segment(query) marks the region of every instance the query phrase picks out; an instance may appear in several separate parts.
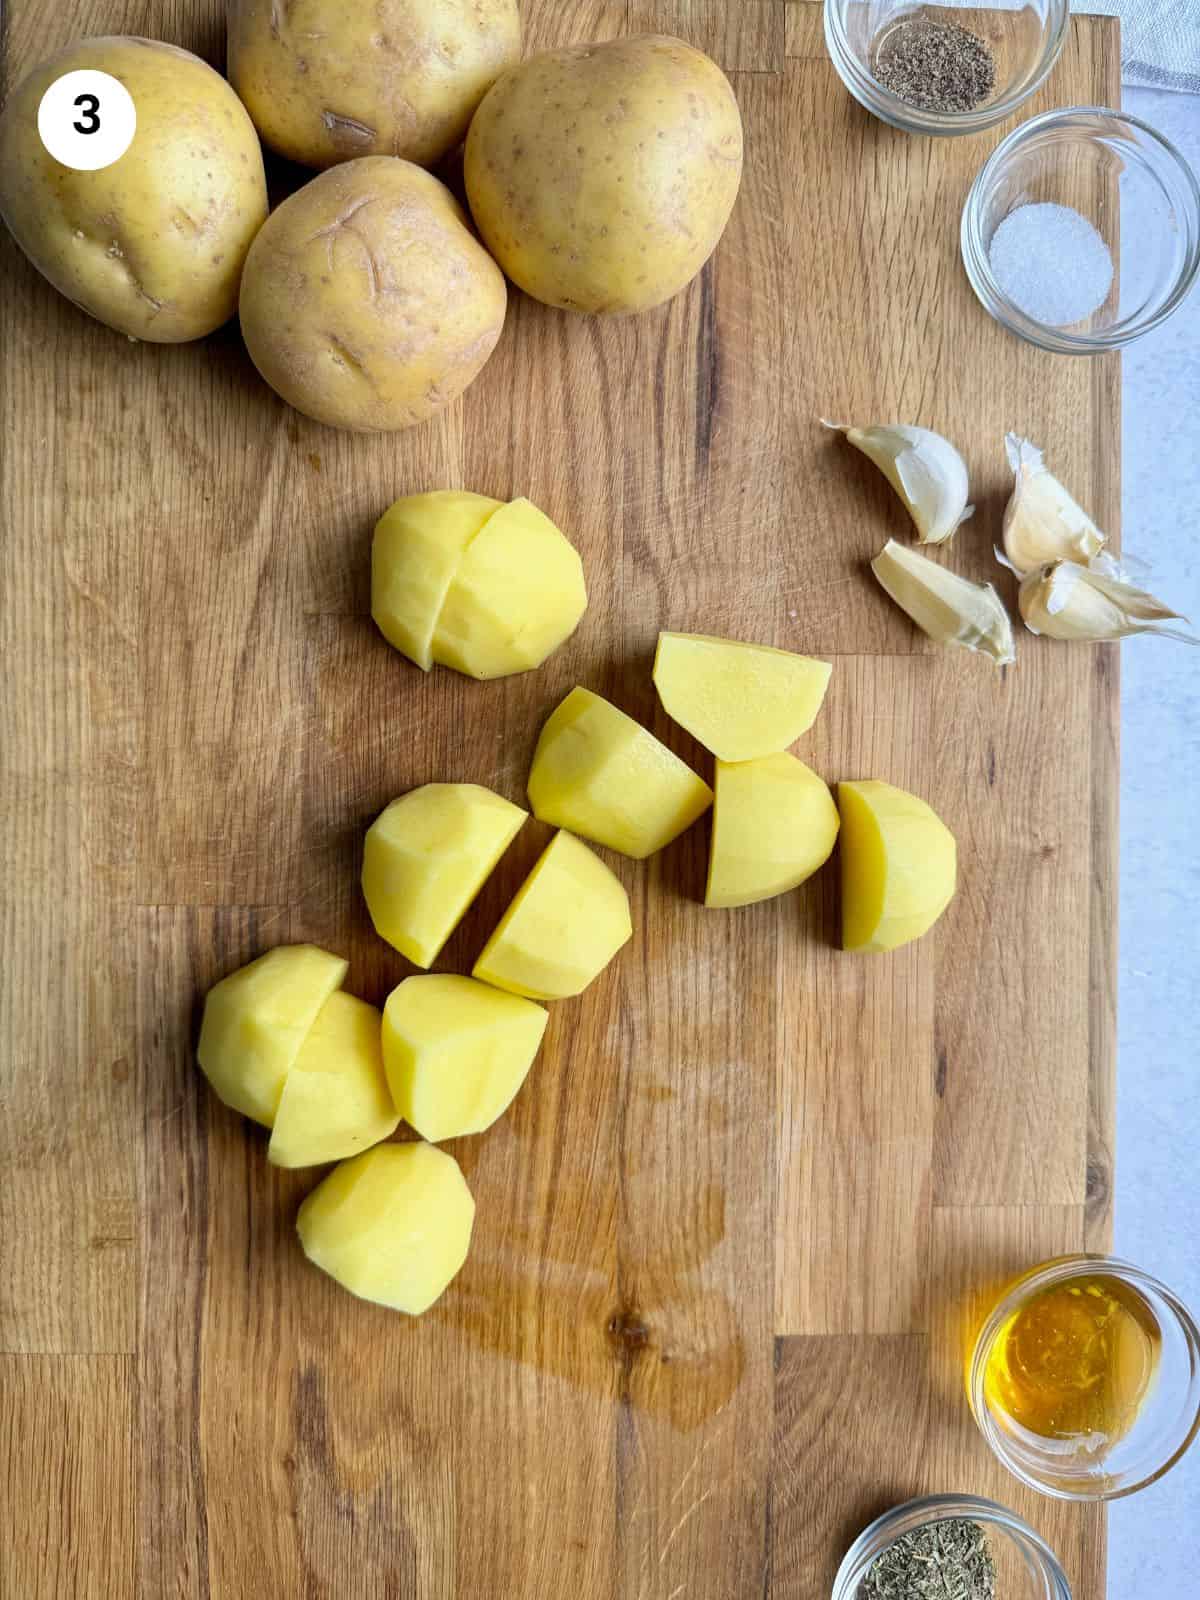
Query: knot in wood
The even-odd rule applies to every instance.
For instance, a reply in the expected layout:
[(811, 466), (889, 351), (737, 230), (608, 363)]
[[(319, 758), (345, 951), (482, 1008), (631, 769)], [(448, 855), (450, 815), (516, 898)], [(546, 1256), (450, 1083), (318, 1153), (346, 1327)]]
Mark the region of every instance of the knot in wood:
[(632, 1357), (649, 1345), (650, 1329), (634, 1309), (622, 1307), (610, 1317), (607, 1326), (608, 1336), (621, 1355), (626, 1358)]

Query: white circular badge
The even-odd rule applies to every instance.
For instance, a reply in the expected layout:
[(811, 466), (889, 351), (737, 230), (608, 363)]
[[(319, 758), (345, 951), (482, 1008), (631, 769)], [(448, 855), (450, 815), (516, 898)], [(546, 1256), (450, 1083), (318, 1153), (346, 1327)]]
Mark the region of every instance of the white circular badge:
[(136, 108), (126, 87), (113, 76), (99, 70), (81, 69), (62, 74), (45, 92), (38, 107), (37, 127), (44, 147), (55, 160), (75, 170), (94, 171), (107, 167), (119, 159), (131, 145), (136, 129)]

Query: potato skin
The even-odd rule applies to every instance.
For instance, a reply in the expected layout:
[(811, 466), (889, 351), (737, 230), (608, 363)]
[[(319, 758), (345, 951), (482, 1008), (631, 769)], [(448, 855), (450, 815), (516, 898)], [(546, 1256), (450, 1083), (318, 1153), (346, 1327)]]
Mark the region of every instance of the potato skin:
[(385, 153), (431, 167), (463, 140), (474, 110), (497, 77), (520, 58), (521, 28), (517, 0), (228, 0), (228, 70), (265, 143), (291, 160), (322, 169), (358, 157)]
[(245, 344), (264, 379), (291, 405), (319, 422), (360, 431), (391, 431), (418, 424), (454, 400), (478, 374), (500, 338), (508, 295), (502, 274), (469, 229), (465, 214), (448, 189), (419, 166), (383, 155), (344, 163), (313, 179), (274, 211), (253, 243), (243, 274), (240, 309)]
[[(268, 210), (261, 148), (249, 116), (226, 81), (198, 57), (166, 43), (131, 37), (99, 37), (79, 40), (33, 70), (14, 91), (0, 117), (0, 213), (30, 262), (64, 295), (101, 322), (136, 339), (173, 344), (202, 337), (225, 323), (236, 311), (240, 274), (246, 253)], [(128, 151), (108, 168), (78, 173), (51, 158), (37, 131), (37, 110), (44, 91), (63, 73), (83, 68), (105, 71), (125, 85), (137, 106), (137, 130)]]
[(470, 207), (485, 244), (513, 282), (539, 300), (557, 307), (589, 313), (625, 314), (644, 311), (673, 297), (698, 273), (720, 240), (738, 193), (743, 159), (742, 121), (730, 83), (710, 58), (676, 38), (650, 35), (602, 44), (579, 45), (536, 56), (506, 74), (487, 94), (469, 129), (464, 171)]

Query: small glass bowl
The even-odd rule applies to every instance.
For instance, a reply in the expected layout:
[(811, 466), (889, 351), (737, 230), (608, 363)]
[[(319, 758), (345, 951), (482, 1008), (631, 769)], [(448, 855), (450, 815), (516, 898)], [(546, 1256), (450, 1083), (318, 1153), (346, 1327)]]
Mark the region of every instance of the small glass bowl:
[[(1073, 1255), (1051, 1261), (1022, 1277), (1002, 1296), (978, 1333), (967, 1371), (968, 1395), (975, 1422), (998, 1459), (1017, 1477), (1036, 1490), (1059, 1499), (1087, 1501), (1110, 1500), (1128, 1495), (1153, 1483), (1180, 1459), (1200, 1431), (1200, 1330), (1184, 1305), (1160, 1282), (1125, 1261), (1102, 1255)], [(992, 1410), (986, 1395), (985, 1376), (995, 1341), (1009, 1319), (1046, 1287), (1098, 1274), (1109, 1276), (1131, 1287), (1146, 1303), (1158, 1323), (1162, 1342), (1154, 1378), (1130, 1431), (1099, 1458), (1091, 1460), (1055, 1452), (1053, 1441), (1043, 1443)]]
[(969, 27), (989, 43), (996, 63), (995, 85), (987, 100), (972, 111), (943, 113), (917, 108), (882, 86), (874, 76), (873, 65), (879, 45), (898, 23), (918, 18), (959, 23), (966, 14), (956, 7), (916, 3), (912, 0), (824, 0), (824, 30), (828, 52), (840, 77), (852, 96), (869, 111), (893, 127), (915, 134), (947, 136), (981, 132), (1005, 120), (1042, 85), (1057, 61), (1066, 40), (1069, 22), (1069, 0), (1028, 0), (1022, 9), (1010, 9), (1010, 0), (983, 0), (969, 13)]
[[(1043, 114), (1022, 124), (1003, 140), (974, 180), (961, 219), (961, 250), (966, 273), (981, 304), (1001, 325), (1042, 349), (1061, 353), (1088, 354), (1122, 347), (1163, 322), (1184, 300), (1200, 269), (1200, 185), (1180, 153), (1162, 136), (1138, 119), (1104, 107), (1075, 107)], [(1114, 263), (1114, 282), (1106, 299), (1093, 314), (1068, 326), (1042, 322), (1028, 314), (1001, 289), (989, 261), (993, 237), (1002, 221), (1022, 205), (1046, 202), (1068, 206), (1083, 216), (1102, 237)], [(1121, 231), (1136, 244), (1121, 254)]]
[(1038, 1534), (1016, 1514), (990, 1500), (966, 1495), (940, 1495), (911, 1500), (881, 1515), (858, 1536), (841, 1563), (833, 1585), (832, 1600), (856, 1600), (859, 1587), (880, 1555), (899, 1538), (933, 1522), (962, 1518), (976, 1523), (985, 1529), (997, 1571), (997, 1594), (1005, 1600), (1071, 1600), (1071, 1589), (1057, 1558)]

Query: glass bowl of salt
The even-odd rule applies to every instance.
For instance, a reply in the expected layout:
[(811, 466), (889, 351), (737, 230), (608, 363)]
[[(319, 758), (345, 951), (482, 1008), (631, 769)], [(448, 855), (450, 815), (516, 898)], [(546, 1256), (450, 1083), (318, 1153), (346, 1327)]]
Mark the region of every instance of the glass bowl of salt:
[(1200, 185), (1178, 150), (1141, 120), (1104, 107), (1074, 107), (1033, 117), (1004, 139), (976, 177), (963, 210), (960, 247), (967, 275), (981, 304), (1003, 327), (1046, 351), (1088, 355), (1122, 347), (1158, 325), (1182, 303), (1200, 271)]

